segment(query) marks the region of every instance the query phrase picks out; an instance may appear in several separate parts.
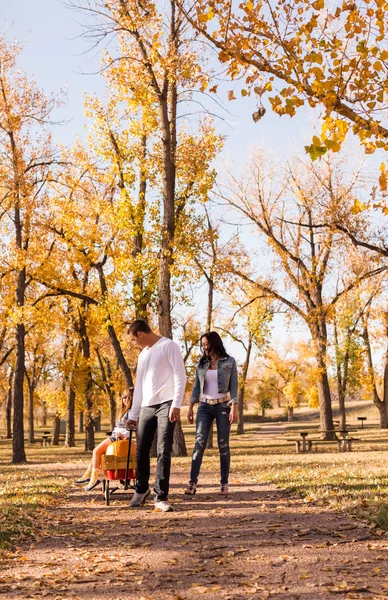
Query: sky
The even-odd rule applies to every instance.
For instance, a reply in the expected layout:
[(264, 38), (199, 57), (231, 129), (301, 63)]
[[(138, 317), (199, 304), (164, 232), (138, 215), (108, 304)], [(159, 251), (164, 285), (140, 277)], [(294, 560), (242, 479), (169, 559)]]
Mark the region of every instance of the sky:
[[(104, 93), (104, 79), (98, 72), (100, 62), (99, 50), (90, 50), (90, 44), (82, 36), (82, 15), (69, 8), (60, 0), (0, 0), (0, 31), (5, 33), (8, 40), (17, 39), (25, 44), (18, 63), (29, 75), (33, 75), (39, 86), (49, 93), (61, 93), (66, 88), (64, 107), (57, 111), (55, 119), (64, 123), (54, 128), (54, 139), (70, 146), (78, 135), (83, 135), (87, 120), (84, 115), (83, 101), (85, 92), (96, 93), (102, 98)], [(219, 99), (227, 106), (228, 112), (219, 111), (222, 117), (217, 131), (227, 136), (223, 154), (215, 161), (218, 168), (225, 164), (242, 165), (249, 155), (253, 145), (259, 145), (271, 154), (287, 159), (293, 151), (303, 152), (304, 145), (310, 143), (315, 116), (309, 108), (300, 110), (291, 120), (288, 116), (280, 117), (268, 109), (265, 117), (255, 124), (251, 116), (256, 109), (256, 101), (252, 98), (242, 98), (237, 88), (236, 92), (237, 100), (226, 102), (226, 92), (234, 86), (229, 83), (220, 86), (224, 97)], [(289, 337), (284, 325), (280, 320), (274, 333), (279, 339)], [(304, 328), (302, 324), (294, 323), (293, 328), (297, 336), (303, 334)], [(244, 233), (248, 245), (254, 242)]]
[[(72, 143), (77, 133), (81, 133), (84, 126), (87, 121), (83, 113), (83, 98), (85, 92), (95, 93), (103, 97), (104, 87), (103, 77), (97, 73), (100, 61), (99, 50), (91, 50), (90, 43), (81, 36), (82, 32), (83, 15), (68, 7), (60, 0), (0, 0), (0, 31), (6, 31), (6, 37), (10, 40), (15, 38), (26, 44), (18, 62), (29, 75), (34, 75), (37, 82), (47, 93), (58, 92), (65, 86), (67, 87), (67, 103), (56, 117), (68, 122), (55, 129), (55, 138), (65, 143)], [(302, 145), (308, 141), (309, 128), (306, 124), (306, 115), (301, 111), (295, 118), (280, 117), (268, 111), (264, 119), (255, 125), (251, 116), (256, 107), (255, 99), (245, 99), (240, 97), (236, 101), (224, 103), (231, 114), (216, 109), (225, 121), (219, 123), (219, 131), (227, 136), (225, 147), (225, 155), (242, 160), (248, 155), (252, 144), (260, 144), (271, 149), (287, 153), (287, 149), (297, 146), (297, 140), (301, 140)], [(233, 89), (231, 84), (225, 84), (224, 89)]]

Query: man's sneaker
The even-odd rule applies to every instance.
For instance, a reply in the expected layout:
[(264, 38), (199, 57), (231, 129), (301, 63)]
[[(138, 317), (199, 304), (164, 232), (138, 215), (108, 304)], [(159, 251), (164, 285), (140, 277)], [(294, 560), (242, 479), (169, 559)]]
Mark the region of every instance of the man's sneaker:
[(89, 483), (89, 485), (85, 487), (85, 491), (91, 491), (101, 484), (101, 480), (99, 479), (97, 479), (91, 486)]
[(90, 479), (90, 477), (86, 478), (85, 478), (72, 482), (76, 485), (83, 485), (89, 483)]
[(154, 504), (155, 508), (156, 511), (163, 512), (169, 512), (173, 511), (173, 508), (169, 502), (165, 500), (158, 500), (160, 501), (155, 500)]
[(151, 491), (149, 488), (147, 491), (142, 494), (135, 491), (130, 503), (130, 507), (138, 507), (144, 505), (147, 498), (150, 495)]

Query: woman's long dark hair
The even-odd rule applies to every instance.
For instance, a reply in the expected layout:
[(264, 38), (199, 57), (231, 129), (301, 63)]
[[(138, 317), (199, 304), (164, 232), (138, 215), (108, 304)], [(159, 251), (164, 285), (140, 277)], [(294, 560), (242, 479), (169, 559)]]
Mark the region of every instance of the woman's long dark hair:
[[(221, 338), (219, 334), (215, 331), (211, 331), (203, 334), (200, 339), (200, 345), (202, 349), (202, 339), (206, 338), (208, 342), (210, 347), (210, 351), (214, 353), (221, 358), (225, 358), (229, 356), (225, 349)], [(199, 362), (199, 365), (202, 367), (208, 360), (208, 354), (204, 353)]]

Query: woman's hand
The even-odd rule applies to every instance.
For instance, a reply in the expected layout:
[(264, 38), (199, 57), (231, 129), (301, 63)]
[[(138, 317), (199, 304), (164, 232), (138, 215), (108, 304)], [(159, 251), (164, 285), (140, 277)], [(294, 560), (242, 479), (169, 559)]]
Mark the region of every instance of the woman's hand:
[(119, 440), (123, 440), (124, 438), (123, 434), (119, 433), (116, 434), (116, 439)]
[(187, 418), (189, 423), (192, 424), (194, 420), (194, 417), (193, 404), (190, 403), (187, 414)]
[(229, 416), (229, 420), (230, 424), (235, 423), (233, 422), (238, 422), (238, 407), (237, 403), (232, 405), (231, 410)]

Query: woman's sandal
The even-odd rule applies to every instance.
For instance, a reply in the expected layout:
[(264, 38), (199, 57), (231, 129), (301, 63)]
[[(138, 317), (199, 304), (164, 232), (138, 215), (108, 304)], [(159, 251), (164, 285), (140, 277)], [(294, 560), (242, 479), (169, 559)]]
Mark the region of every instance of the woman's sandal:
[(189, 482), (188, 486), (187, 487), (184, 492), (184, 494), (189, 495), (195, 495), (196, 491), (196, 484)]
[(220, 492), (218, 492), (222, 495), (228, 495), (229, 493), (228, 485), (221, 485)]

